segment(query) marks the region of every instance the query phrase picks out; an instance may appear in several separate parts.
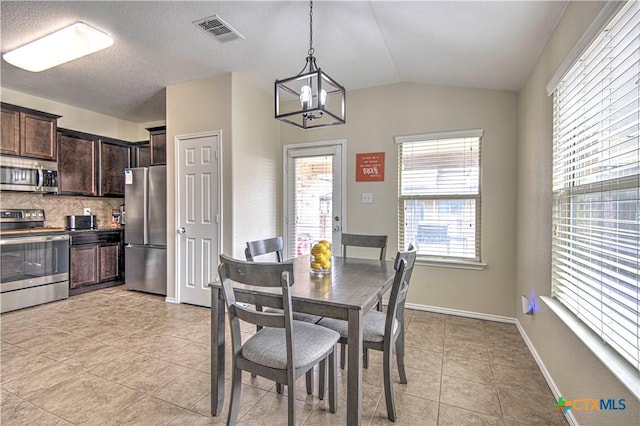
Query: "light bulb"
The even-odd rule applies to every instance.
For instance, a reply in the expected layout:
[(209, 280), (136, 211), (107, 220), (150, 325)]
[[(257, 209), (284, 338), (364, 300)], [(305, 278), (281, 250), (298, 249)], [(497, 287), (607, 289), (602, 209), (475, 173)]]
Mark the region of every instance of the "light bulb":
[(323, 88), (320, 92), (320, 106), (324, 107), (326, 102), (327, 93)]
[(300, 98), (300, 102), (303, 109), (304, 110), (308, 109), (311, 101), (311, 88), (306, 85), (301, 88)]

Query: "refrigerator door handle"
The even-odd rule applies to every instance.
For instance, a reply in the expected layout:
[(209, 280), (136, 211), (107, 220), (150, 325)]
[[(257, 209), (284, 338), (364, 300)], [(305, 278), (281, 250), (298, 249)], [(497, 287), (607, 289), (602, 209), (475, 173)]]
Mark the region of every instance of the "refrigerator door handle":
[(143, 195), (143, 210), (144, 214), (143, 227), (143, 241), (144, 245), (149, 244), (150, 237), (149, 239), (149, 223), (151, 211), (150, 213), (149, 208), (148, 185), (148, 170), (144, 168)]

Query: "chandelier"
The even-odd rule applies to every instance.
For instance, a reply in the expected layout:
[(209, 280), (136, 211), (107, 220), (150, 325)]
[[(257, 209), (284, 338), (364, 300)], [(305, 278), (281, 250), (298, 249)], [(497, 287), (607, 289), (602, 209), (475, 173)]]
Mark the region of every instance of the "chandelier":
[(296, 76), (275, 81), (275, 118), (303, 129), (313, 128), (344, 124), (346, 120), (346, 95), (343, 87), (317, 67), (314, 55), (313, 40), (313, 1), (310, 1), (309, 49), (304, 67)]

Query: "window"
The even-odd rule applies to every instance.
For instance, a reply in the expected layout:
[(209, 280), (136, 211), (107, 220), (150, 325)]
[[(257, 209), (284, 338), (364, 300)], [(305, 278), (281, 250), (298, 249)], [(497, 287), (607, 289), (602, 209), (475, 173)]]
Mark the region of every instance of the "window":
[(399, 247), (405, 247), (411, 242), (416, 248), (419, 256), (426, 258), (480, 262), (480, 213), (481, 209), (480, 170), (482, 130), (462, 131), (395, 137), (398, 146), (399, 176)]
[(553, 216), (552, 251), (552, 295), (636, 369), (640, 371), (639, 311), (640, 183), (639, 135), (640, 127), (640, 2), (628, 2), (606, 25), (553, 88)]

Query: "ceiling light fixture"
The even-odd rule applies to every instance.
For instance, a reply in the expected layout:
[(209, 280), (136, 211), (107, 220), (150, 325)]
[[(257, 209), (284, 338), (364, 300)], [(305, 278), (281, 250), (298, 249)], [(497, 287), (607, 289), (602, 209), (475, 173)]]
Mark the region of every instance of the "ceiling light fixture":
[(345, 89), (317, 67), (314, 55), (313, 40), (313, 1), (310, 1), (310, 40), (308, 54), (305, 65), (297, 76), (275, 81), (275, 118), (304, 129), (344, 124), (346, 120), (346, 96)]
[(113, 38), (107, 34), (83, 22), (79, 22), (3, 54), (3, 59), (14, 66), (33, 72), (39, 72), (90, 54), (111, 46), (113, 42)]

